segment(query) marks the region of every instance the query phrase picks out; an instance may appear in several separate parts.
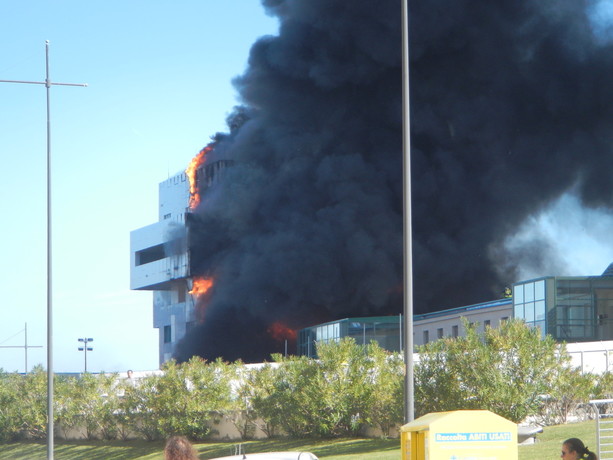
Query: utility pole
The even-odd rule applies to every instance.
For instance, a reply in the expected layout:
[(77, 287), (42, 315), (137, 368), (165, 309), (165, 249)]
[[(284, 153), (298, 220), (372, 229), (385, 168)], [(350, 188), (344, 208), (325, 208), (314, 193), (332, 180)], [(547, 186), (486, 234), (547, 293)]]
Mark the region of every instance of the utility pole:
[(78, 351), (84, 351), (84, 372), (87, 373), (87, 352), (89, 351), (93, 351), (93, 348), (89, 347), (88, 348), (88, 343), (93, 341), (93, 338), (89, 338), (85, 337), (86, 338), (79, 338), (78, 340), (79, 342), (83, 342), (83, 346), (78, 348)]
[(0, 80), (0, 83), (8, 83), (25, 84), (44, 85), (46, 89), (47, 146), (47, 460), (53, 460), (54, 456), (54, 428), (53, 401), (54, 397), (53, 376), (53, 350), (52, 343), (53, 339), (52, 304), (52, 244), (51, 181), (51, 133), (50, 100), (50, 90), (52, 86), (75, 86), (86, 87), (88, 84), (80, 84), (51, 82), (49, 71), (49, 41), (45, 42), (45, 50), (46, 76), (45, 81)]
[[(27, 374), (28, 372), (28, 349), (31, 348), (42, 348), (42, 346), (36, 346), (28, 345), (27, 334), (27, 323), (25, 323), (25, 329), (24, 327), (25, 336), (24, 345), (22, 346), (0, 346), (0, 348), (23, 348), (24, 350), (25, 356), (25, 360), (24, 373)], [(21, 332), (23, 331), (19, 331), (19, 333)]]

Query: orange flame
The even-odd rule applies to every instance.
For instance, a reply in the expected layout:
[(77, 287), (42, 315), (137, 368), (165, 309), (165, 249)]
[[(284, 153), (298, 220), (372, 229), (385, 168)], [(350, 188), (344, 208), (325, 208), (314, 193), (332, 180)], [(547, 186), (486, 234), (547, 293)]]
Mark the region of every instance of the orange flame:
[(287, 339), (290, 340), (295, 340), (297, 336), (297, 331), (292, 329), (280, 322), (276, 322), (269, 326), (267, 331), (275, 340), (280, 341)]
[(198, 190), (197, 177), (196, 177), (198, 168), (204, 164), (206, 155), (209, 152), (213, 149), (213, 145), (209, 145), (202, 149), (191, 161), (185, 171), (189, 181), (189, 208), (193, 210), (200, 204), (201, 198)]
[(192, 288), (188, 293), (198, 296), (204, 295), (213, 285), (213, 278), (204, 278), (198, 277), (193, 279), (193, 283)]

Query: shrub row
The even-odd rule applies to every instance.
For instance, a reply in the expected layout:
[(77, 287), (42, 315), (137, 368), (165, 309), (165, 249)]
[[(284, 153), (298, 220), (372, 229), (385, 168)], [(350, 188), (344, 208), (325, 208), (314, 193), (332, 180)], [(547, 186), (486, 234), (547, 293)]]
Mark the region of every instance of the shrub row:
[[(196, 358), (181, 364), (171, 361), (163, 365), (163, 373), (142, 378), (135, 384), (114, 374), (84, 374), (79, 377), (55, 376), (54, 415), (56, 428), (66, 433), (78, 427), (88, 438), (121, 439), (136, 435), (148, 440), (162, 439), (178, 434), (187, 436), (194, 440), (205, 440), (212, 434), (212, 428), (222, 417), (230, 419), (245, 440), (253, 436), (257, 423), (269, 437), (285, 434), (295, 436), (349, 436), (358, 434), (364, 426), (377, 426), (385, 433), (402, 422), (404, 366), (400, 357), (386, 352), (374, 344), (364, 348), (348, 338), (339, 343), (321, 345), (318, 349), (319, 359), (273, 356), (273, 362), (256, 367), (246, 366), (241, 363), (209, 362)], [(46, 438), (47, 375), (42, 367), (36, 367), (31, 373), (24, 375), (0, 372), (0, 442), (13, 441), (23, 437)]]
[[(198, 440), (208, 439), (221, 418), (231, 421), (244, 439), (252, 438), (258, 426), (268, 437), (283, 435), (295, 437), (337, 437), (363, 435), (365, 427), (375, 428), (386, 436), (403, 423), (405, 365), (400, 355), (386, 352), (375, 343), (362, 347), (349, 338), (317, 346), (318, 360), (274, 355), (272, 362), (257, 366), (219, 361), (207, 362), (197, 358), (181, 364), (172, 361), (165, 364), (162, 373), (141, 378), (136, 385), (113, 374), (83, 374), (80, 378), (55, 376), (55, 427), (66, 432), (77, 427), (89, 438), (120, 439), (135, 435), (148, 440), (162, 439), (179, 434)], [(514, 320), (479, 334), (476, 325), (465, 324), (466, 337), (440, 339), (422, 347), (415, 368), (415, 417), (431, 412), (465, 409), (487, 409), (516, 422), (528, 420), (544, 425), (564, 423), (573, 417), (579, 417), (589, 399), (613, 397), (613, 374), (584, 374), (570, 365), (570, 358), (563, 345), (556, 344), (550, 337), (542, 338), (539, 331)], [(0, 371), (0, 442), (12, 441), (21, 437), (46, 438), (46, 373), (41, 366), (26, 375), (11, 374)]]

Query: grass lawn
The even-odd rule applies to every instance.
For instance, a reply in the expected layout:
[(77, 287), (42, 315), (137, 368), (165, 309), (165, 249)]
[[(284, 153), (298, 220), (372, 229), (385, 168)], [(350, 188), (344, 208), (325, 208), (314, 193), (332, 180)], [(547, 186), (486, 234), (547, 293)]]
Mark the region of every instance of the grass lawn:
[[(366, 458), (376, 460), (396, 460), (400, 458), (399, 439), (336, 439), (334, 440), (267, 440), (242, 442), (244, 452), (289, 451), (309, 451), (315, 453), (320, 459), (333, 460), (353, 460)], [(128, 441), (101, 442), (83, 441), (67, 442), (58, 440), (55, 444), (54, 455), (55, 460), (75, 460), (79, 459), (96, 460), (163, 460), (163, 442)], [(0, 460), (18, 459), (37, 460), (46, 459), (46, 444), (43, 442), (0, 444)], [(237, 444), (224, 442), (195, 444), (201, 459), (232, 455)]]
[[(267, 440), (242, 442), (243, 448), (246, 452), (287, 451), (311, 451), (322, 460), (400, 460), (400, 443), (398, 439), (336, 439), (334, 440)], [(54, 458), (58, 460), (75, 460), (79, 459), (96, 460), (163, 460), (163, 442), (132, 441), (128, 442), (93, 442), (89, 441), (67, 442), (57, 440), (55, 445)], [(559, 458), (562, 441), (573, 436), (583, 440), (593, 451), (597, 452), (595, 426), (594, 421), (548, 427), (537, 437), (537, 444), (519, 447), (519, 460), (538, 460)], [(42, 460), (46, 459), (46, 443), (26, 443), (0, 444), (0, 460)], [(220, 442), (196, 444), (201, 459), (207, 459), (234, 454), (235, 443)]]
[(596, 441), (596, 421), (588, 421), (579, 423), (547, 427), (537, 437), (537, 441), (535, 444), (526, 446), (519, 446), (519, 460), (530, 460), (553, 459), (560, 458), (561, 446), (562, 442), (567, 439), (573, 437), (580, 438), (587, 446), (591, 450), (596, 453), (598, 452)]

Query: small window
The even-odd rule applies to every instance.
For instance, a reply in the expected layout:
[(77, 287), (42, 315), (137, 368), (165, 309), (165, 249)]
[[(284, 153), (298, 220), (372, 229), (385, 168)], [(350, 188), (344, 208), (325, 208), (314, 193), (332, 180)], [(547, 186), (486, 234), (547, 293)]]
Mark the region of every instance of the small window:
[(423, 333), (423, 344), (427, 344), (429, 341), (429, 332), (428, 330), (424, 330)]
[(166, 257), (164, 246), (163, 243), (159, 245), (153, 246), (143, 250), (135, 252), (135, 265), (138, 266), (153, 262), (162, 259)]
[(164, 325), (164, 343), (170, 343), (172, 338), (171, 335), (171, 327), (170, 325), (166, 325), (165, 327)]
[(491, 321), (489, 320), (485, 320), (484, 323), (484, 331), (491, 327)]
[(444, 333), (443, 328), (438, 328), (437, 331), (437, 338), (440, 339), (444, 337)]
[(459, 329), (458, 325), (453, 325), (452, 328), (452, 337), (457, 338), (459, 335)]
[(170, 219), (171, 217), (171, 213), (167, 213), (169, 214), (165, 214), (163, 217), (164, 220)]

